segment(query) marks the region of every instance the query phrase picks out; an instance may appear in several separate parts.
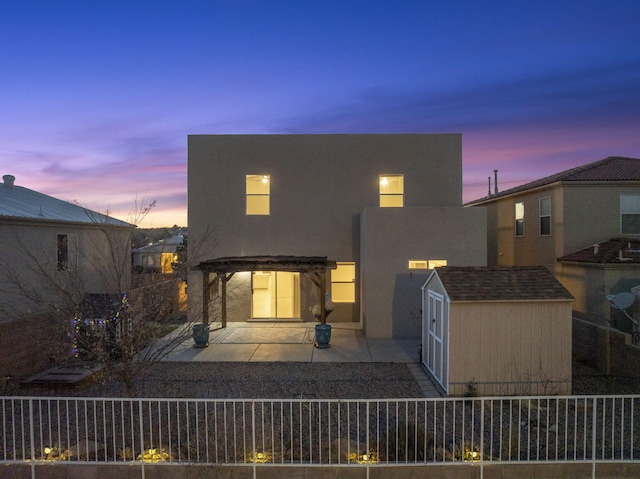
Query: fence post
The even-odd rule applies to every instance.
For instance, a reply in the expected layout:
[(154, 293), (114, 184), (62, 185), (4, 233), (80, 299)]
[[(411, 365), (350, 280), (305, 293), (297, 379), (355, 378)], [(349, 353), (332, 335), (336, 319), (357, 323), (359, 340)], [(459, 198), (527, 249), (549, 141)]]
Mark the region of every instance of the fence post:
[(29, 403), (29, 421), (30, 439), (31, 459), (32, 479), (36, 479), (35, 450), (35, 445), (34, 426), (33, 398), (28, 399)]
[[(139, 435), (141, 451), (141, 475), (142, 479), (145, 479), (145, 459), (144, 452), (145, 454), (144, 447), (144, 425), (143, 414), (142, 399), (138, 400), (139, 406), (139, 425), (140, 431)], [(133, 451), (133, 459), (136, 460), (135, 453), (135, 445)], [(131, 406), (133, 405), (133, 401), (130, 400)]]
[[(256, 440), (255, 436), (256, 432), (255, 421), (255, 401), (251, 400), (252, 426), (252, 451), (250, 457), (254, 458), (253, 459), (253, 478), (256, 479), (257, 475), (256, 447)], [(246, 457), (245, 460), (246, 462)]]
[(596, 442), (597, 432), (596, 428), (597, 412), (597, 406), (598, 404), (597, 397), (593, 397), (592, 424), (592, 479), (596, 479)]
[(480, 478), (483, 479), (483, 474), (485, 442), (484, 425), (485, 427), (485, 404), (486, 398), (481, 398), (481, 425), (480, 432), (481, 436), (480, 437)]

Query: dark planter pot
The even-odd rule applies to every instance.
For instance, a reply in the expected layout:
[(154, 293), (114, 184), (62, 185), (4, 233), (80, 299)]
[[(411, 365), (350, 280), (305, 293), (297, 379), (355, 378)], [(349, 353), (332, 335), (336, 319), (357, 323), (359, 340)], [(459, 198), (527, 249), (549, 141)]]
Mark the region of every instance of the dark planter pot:
[(315, 347), (320, 348), (328, 348), (331, 337), (332, 328), (330, 324), (316, 324), (315, 327)]
[(202, 324), (195, 324), (192, 329), (194, 342), (194, 347), (199, 348), (203, 348), (209, 346), (209, 327)]

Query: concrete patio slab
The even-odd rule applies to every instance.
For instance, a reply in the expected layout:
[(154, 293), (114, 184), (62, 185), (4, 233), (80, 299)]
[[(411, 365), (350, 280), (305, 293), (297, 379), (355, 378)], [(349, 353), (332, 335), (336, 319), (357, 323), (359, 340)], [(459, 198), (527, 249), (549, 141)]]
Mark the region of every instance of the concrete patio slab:
[(254, 362), (312, 362), (312, 356), (314, 348), (312, 344), (260, 344), (249, 361)]

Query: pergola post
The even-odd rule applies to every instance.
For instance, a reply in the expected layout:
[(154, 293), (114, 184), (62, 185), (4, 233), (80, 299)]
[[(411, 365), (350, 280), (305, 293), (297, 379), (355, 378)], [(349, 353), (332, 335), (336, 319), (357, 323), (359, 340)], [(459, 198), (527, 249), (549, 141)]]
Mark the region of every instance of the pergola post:
[(226, 291), (226, 287), (228, 279), (225, 273), (218, 273), (218, 278), (221, 283), (221, 318), (222, 328), (226, 328), (227, 318), (227, 312)]
[(320, 273), (320, 296), (321, 312), (321, 316), (320, 320), (321, 324), (326, 324), (326, 305), (325, 301), (326, 293), (326, 270), (322, 270)]
[(209, 323), (209, 303), (210, 293), (209, 272), (203, 269), (203, 277), (202, 275), (203, 280), (202, 287), (203, 293), (202, 300), (203, 322), (204, 326), (207, 327)]

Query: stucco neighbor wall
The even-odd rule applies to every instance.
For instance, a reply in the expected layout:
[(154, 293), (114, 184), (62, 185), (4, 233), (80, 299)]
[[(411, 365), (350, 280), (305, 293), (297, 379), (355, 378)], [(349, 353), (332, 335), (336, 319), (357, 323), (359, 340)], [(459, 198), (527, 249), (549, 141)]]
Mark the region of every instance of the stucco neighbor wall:
[[(17, 218), (11, 219), (3, 218), (0, 222), (0, 279), (2, 283), (0, 290), (0, 321), (60, 308), (60, 291), (65, 289), (76, 293), (106, 293), (126, 291), (131, 285), (130, 258), (130, 229), (119, 227), (103, 227), (99, 225), (71, 223), (59, 221), (43, 221)], [(57, 234), (77, 235), (77, 257), (76, 268), (72, 271), (57, 271)], [(122, 271), (115, 275), (112, 253)]]
[(427, 260), (446, 259), (449, 266), (486, 266), (486, 213), (484, 208), (449, 207), (445, 208), (365, 208), (361, 216), (362, 259), (361, 264), (361, 304), (363, 327), (368, 338), (419, 338), (421, 334), (421, 288), (429, 274), (429, 270), (408, 270), (408, 260)]
[[(599, 264), (559, 263), (557, 278), (571, 293), (576, 298), (573, 307), (574, 312), (590, 318), (601, 324), (608, 322), (615, 328), (628, 333), (632, 333), (632, 323), (622, 312), (611, 306), (606, 296), (626, 292), (631, 292), (632, 288), (640, 286), (640, 271), (635, 264)], [(627, 312), (633, 314), (632, 307)]]

